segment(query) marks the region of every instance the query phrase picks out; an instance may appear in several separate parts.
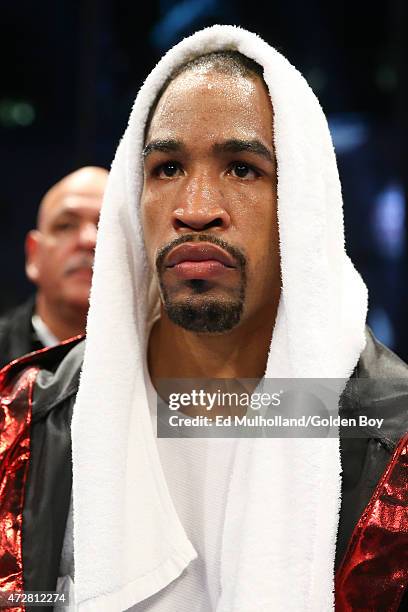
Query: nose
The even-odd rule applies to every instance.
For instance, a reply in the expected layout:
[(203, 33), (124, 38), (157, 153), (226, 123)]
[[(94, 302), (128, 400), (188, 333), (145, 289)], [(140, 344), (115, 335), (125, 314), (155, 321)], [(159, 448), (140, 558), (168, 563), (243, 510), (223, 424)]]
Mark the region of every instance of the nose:
[(187, 231), (194, 231), (201, 232), (209, 229), (218, 228), (225, 230), (230, 226), (231, 220), (229, 214), (222, 203), (224, 199), (221, 192), (214, 183), (216, 182), (205, 175), (194, 179), (184, 185), (183, 193), (179, 193), (179, 202), (181, 198), (181, 205), (174, 210), (172, 222), (174, 229), (180, 232)]
[(87, 223), (83, 223), (80, 228), (79, 237), (79, 242), (81, 247), (88, 250), (95, 250), (97, 231), (97, 226), (92, 221)]

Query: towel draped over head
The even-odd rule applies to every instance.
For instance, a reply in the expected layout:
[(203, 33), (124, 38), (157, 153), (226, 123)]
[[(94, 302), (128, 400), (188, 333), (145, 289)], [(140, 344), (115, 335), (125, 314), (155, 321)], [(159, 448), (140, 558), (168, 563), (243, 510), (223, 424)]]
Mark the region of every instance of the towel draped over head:
[[(236, 50), (261, 64), (274, 109), (274, 143), (278, 166), (278, 214), (282, 279), (282, 292), (265, 375), (269, 377), (348, 378), (352, 372), (365, 345), (364, 330), (367, 305), (367, 290), (345, 252), (341, 192), (335, 157), (326, 119), (316, 98), (300, 73), (279, 53), (255, 35), (235, 26), (213, 26), (185, 39), (166, 54), (145, 81), (137, 97), (126, 130), (113, 162), (100, 218), (83, 369), (72, 423), (75, 586), (78, 610), (93, 612), (125, 610), (161, 589), (179, 576), (196, 554), (178, 518), (163, 475), (148, 407), (146, 384), (147, 323), (159, 301), (157, 286), (146, 260), (139, 214), (139, 204), (143, 183), (142, 152), (146, 119), (160, 87), (177, 66), (196, 56), (222, 49)], [(302, 611), (325, 612), (333, 608), (333, 571), (341, 486), (339, 439), (240, 439), (228, 495), (221, 556), (221, 596), (216, 612)]]

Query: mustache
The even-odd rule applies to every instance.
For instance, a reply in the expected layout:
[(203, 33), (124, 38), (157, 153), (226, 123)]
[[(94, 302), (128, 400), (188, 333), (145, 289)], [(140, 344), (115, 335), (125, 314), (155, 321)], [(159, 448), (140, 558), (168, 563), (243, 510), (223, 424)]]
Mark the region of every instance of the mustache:
[(83, 268), (88, 268), (92, 269), (94, 262), (94, 255), (90, 253), (89, 254), (81, 253), (82, 254), (73, 255), (69, 260), (64, 270), (64, 274), (69, 274)]
[(156, 256), (156, 268), (159, 273), (162, 269), (164, 260), (170, 251), (176, 247), (187, 242), (195, 243), (200, 242), (205, 242), (216, 245), (226, 251), (236, 262), (241, 270), (245, 270), (247, 259), (244, 252), (240, 249), (213, 235), (209, 234), (196, 234), (190, 233), (179, 237), (159, 249)]

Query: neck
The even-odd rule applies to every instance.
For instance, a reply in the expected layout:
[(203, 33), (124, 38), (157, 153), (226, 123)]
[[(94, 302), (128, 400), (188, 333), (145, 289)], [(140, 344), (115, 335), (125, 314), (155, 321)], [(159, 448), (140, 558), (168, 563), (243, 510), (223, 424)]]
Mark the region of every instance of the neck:
[(264, 312), (259, 312), (250, 320), (245, 321), (231, 331), (220, 334), (200, 334), (187, 331), (171, 322), (162, 308), (161, 317), (154, 326), (150, 335), (148, 355), (149, 370), (153, 384), (159, 378), (260, 378), (264, 375), (278, 304), (272, 308), (266, 308)]
[(74, 336), (85, 333), (87, 309), (75, 307), (60, 302), (56, 303), (46, 300), (42, 294), (37, 294), (36, 305), (35, 311), (41, 318), (50, 331), (61, 341)]

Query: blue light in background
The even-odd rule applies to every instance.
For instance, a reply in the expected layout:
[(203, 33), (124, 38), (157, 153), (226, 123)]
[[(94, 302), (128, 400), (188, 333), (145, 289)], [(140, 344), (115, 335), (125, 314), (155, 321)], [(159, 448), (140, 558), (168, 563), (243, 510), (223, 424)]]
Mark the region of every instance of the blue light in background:
[(368, 316), (368, 323), (378, 340), (392, 349), (395, 345), (395, 333), (393, 325), (390, 318), (384, 308), (380, 307), (375, 307), (370, 309)]
[(405, 248), (405, 203), (404, 192), (402, 186), (395, 182), (387, 185), (385, 189), (380, 192), (377, 197), (374, 204), (373, 227), (374, 237), (380, 252), (384, 257), (392, 259), (398, 259), (403, 256)]
[(219, 0), (185, 0), (181, 2), (173, 2), (170, 0), (162, 0), (161, 5), (163, 15), (152, 31), (151, 36), (152, 43), (161, 51), (166, 50), (175, 44), (187, 32), (191, 31), (200, 25), (200, 21), (213, 17), (222, 15), (224, 12), (223, 2)]
[(348, 153), (354, 149), (365, 144), (369, 136), (369, 126), (364, 118), (358, 115), (347, 113), (348, 114), (332, 115), (329, 119), (329, 128), (337, 155), (338, 154)]

